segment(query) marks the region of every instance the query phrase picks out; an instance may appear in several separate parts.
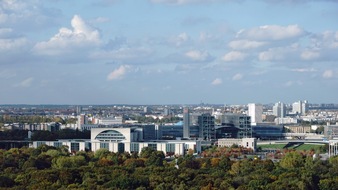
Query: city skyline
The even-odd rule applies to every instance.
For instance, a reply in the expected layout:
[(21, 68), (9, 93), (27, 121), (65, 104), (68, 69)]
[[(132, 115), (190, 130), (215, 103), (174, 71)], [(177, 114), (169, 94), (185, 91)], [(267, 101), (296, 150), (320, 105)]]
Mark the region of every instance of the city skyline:
[(196, 104), (203, 102), (210, 104), (227, 104), (272, 103), (280, 102), (291, 103), (300, 100), (307, 100), (311, 103), (337, 103), (338, 83), (338, 26), (336, 22), (338, 15), (338, 2), (330, 0), (295, 0), (277, 1), (258, 0), (254, 1), (214, 0), (85, 0), (81, 1), (51, 0), (6, 0), (0, 2), (0, 85), (1, 91), (0, 104), (54, 104), (87, 105), (126, 104), (133, 105)]

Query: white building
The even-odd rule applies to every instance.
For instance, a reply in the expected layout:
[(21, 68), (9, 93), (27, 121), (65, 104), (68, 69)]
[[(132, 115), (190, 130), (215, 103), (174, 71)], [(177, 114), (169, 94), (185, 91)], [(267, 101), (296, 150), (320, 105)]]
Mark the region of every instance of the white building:
[(255, 151), (257, 146), (257, 139), (255, 138), (244, 138), (240, 139), (232, 138), (224, 138), (222, 139), (218, 139), (218, 147), (231, 147), (232, 145), (236, 145), (247, 148), (250, 148)]
[(122, 128), (105, 127), (101, 128), (91, 128), (91, 139), (85, 140), (70, 140), (48, 141), (33, 141), (32, 147), (36, 148), (43, 144), (50, 146), (60, 147), (64, 145), (68, 146), (71, 152), (90, 150), (94, 152), (98, 150), (103, 148), (107, 149), (112, 152), (128, 152), (130, 153), (135, 152), (140, 153), (144, 147), (150, 147), (158, 151), (163, 151), (165, 155), (169, 154), (180, 155), (185, 155), (187, 151), (192, 150), (193, 152), (200, 153), (203, 141), (197, 140), (184, 140), (162, 141), (157, 141), (143, 142), (142, 139), (143, 139), (142, 134), (137, 128)]
[(296, 118), (288, 117), (285, 117), (281, 118), (275, 118), (275, 124), (279, 125), (282, 124), (296, 124), (298, 123), (298, 119)]
[(120, 116), (115, 116), (117, 117), (113, 117), (103, 118), (98, 120), (98, 124), (105, 125), (111, 125), (122, 124), (123, 122), (123, 118)]
[(284, 103), (279, 102), (277, 103), (273, 106), (273, 116), (274, 114), (277, 118), (278, 117), (282, 118), (286, 116), (286, 107)]
[(308, 103), (305, 99), (305, 101), (299, 101), (292, 104), (292, 111), (294, 114), (305, 115), (307, 113), (308, 109)]
[(252, 103), (248, 104), (248, 114), (251, 118), (251, 125), (256, 125), (258, 123), (262, 123), (262, 118), (263, 108), (262, 104), (259, 104)]

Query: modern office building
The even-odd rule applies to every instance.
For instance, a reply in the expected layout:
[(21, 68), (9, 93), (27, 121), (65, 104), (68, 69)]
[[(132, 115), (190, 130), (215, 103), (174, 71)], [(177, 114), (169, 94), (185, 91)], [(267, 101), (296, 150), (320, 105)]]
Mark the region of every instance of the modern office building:
[(160, 125), (159, 124), (157, 132), (159, 134), (157, 135), (159, 140), (171, 140), (183, 138), (183, 132), (184, 128), (183, 125)]
[(221, 125), (216, 127), (216, 137), (219, 138), (251, 138), (252, 136), (251, 117), (247, 115), (242, 114), (226, 113), (220, 117), (221, 121)]
[(262, 123), (262, 118), (263, 108), (262, 104), (259, 104), (252, 103), (248, 104), (248, 114), (251, 118), (251, 125), (256, 125), (258, 123)]
[(253, 133), (253, 137), (258, 139), (265, 140), (278, 140), (283, 139), (285, 138), (283, 132), (283, 126), (281, 125), (274, 125), (270, 124), (266, 125), (262, 124), (258, 124), (260, 125), (252, 126)]
[(91, 131), (91, 139), (81, 140), (75, 140), (45, 141), (33, 141), (32, 147), (36, 148), (41, 145), (44, 144), (51, 146), (60, 147), (64, 145), (68, 146), (71, 152), (83, 151), (87, 150), (96, 151), (103, 148), (113, 152), (135, 152), (140, 153), (144, 147), (150, 147), (155, 150), (162, 151), (167, 155), (184, 155), (190, 150), (196, 153), (201, 153), (201, 147), (205, 142), (198, 140), (179, 140), (171, 141), (145, 140), (143, 132), (140, 128), (108, 127), (103, 127), (101, 128), (93, 128)]
[(273, 106), (273, 115), (275, 115), (277, 117), (282, 118), (286, 116), (286, 107), (284, 103), (279, 102), (277, 103)]
[(216, 138), (215, 127), (215, 117), (208, 113), (207, 114), (203, 114), (199, 116), (198, 117), (199, 134), (199, 138), (206, 140), (212, 140)]

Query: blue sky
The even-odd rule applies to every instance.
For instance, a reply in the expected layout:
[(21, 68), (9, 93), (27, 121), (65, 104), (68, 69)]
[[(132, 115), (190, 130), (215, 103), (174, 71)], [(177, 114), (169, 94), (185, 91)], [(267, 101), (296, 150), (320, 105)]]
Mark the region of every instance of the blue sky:
[(301, 99), (314, 103), (337, 103), (338, 85), (338, 1), (331, 0), (178, 0), (3, 0), (0, 3), (0, 86), (1, 90), (0, 104), (178, 104), (213, 103), (226, 104), (271, 103), (279, 101), (291, 103)]

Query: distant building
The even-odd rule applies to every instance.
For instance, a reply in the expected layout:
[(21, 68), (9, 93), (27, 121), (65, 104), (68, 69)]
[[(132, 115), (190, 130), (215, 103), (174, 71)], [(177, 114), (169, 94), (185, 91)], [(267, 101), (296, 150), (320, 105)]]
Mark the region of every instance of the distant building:
[(311, 131), (311, 126), (303, 126), (296, 125), (292, 126), (285, 126), (285, 128), (290, 129), (288, 130), (292, 133), (310, 133)]
[(190, 129), (189, 131), (190, 123), (190, 115), (189, 108), (185, 107), (183, 110), (183, 138), (190, 138)]
[(279, 102), (277, 103), (273, 106), (273, 115), (275, 115), (277, 117), (282, 118), (286, 116), (286, 107), (284, 103)]
[(284, 139), (284, 136), (283, 131), (284, 133), (283, 126), (281, 125), (276, 125), (273, 123), (261, 123), (254, 126), (252, 126), (253, 133), (253, 137), (263, 140), (275, 140)]
[(243, 114), (227, 113), (225, 113), (220, 117), (221, 121), (221, 125), (216, 127), (216, 137), (219, 138), (251, 138), (252, 136), (251, 117)]
[(105, 125), (111, 125), (122, 124), (123, 122), (123, 118), (120, 116), (116, 116), (114, 117), (110, 117), (99, 119), (98, 124)]
[(292, 104), (292, 111), (294, 114), (301, 115), (305, 115), (308, 111), (308, 103), (305, 99), (305, 101), (299, 101)]
[(280, 118), (282, 117), (277, 117), (276, 119), (275, 117), (275, 122), (277, 125), (284, 124), (296, 124), (300, 121), (296, 118), (288, 117), (284, 117)]
[(324, 126), (324, 135), (327, 139), (331, 140), (332, 139), (337, 139), (338, 137), (338, 122), (334, 125), (330, 124), (330, 121), (329, 123), (328, 121), (326, 126)]
[(44, 144), (51, 146), (60, 147), (64, 145), (68, 146), (71, 152), (83, 151), (87, 150), (96, 151), (103, 148), (113, 152), (127, 152), (131, 153), (135, 152), (140, 153), (144, 147), (149, 147), (153, 149), (159, 151), (163, 151), (167, 155), (184, 155), (190, 150), (196, 153), (200, 153), (202, 149), (201, 148), (202, 144), (208, 144), (199, 140), (182, 140), (168, 141), (147, 140), (145, 136), (146, 133), (152, 133), (149, 131), (145, 133), (139, 128), (132, 128), (110, 127), (104, 127), (100, 128), (93, 128), (91, 131), (91, 139), (83, 139), (77, 140), (73, 139), (69, 140), (51, 141), (33, 141), (32, 147), (36, 148), (41, 145)]
[(208, 113), (207, 114), (203, 114), (199, 116), (198, 117), (199, 134), (199, 138), (201, 138), (205, 140), (211, 140), (216, 138), (215, 131), (215, 117)]
[(222, 139), (218, 139), (217, 143), (218, 147), (230, 147), (234, 145), (236, 145), (247, 148), (251, 148), (254, 152), (256, 150), (257, 146), (257, 139), (255, 138), (244, 138), (240, 139), (230, 138), (224, 138)]
[(259, 104), (252, 103), (248, 104), (248, 114), (251, 118), (251, 125), (256, 125), (258, 123), (262, 123), (262, 118), (263, 108), (262, 104)]

